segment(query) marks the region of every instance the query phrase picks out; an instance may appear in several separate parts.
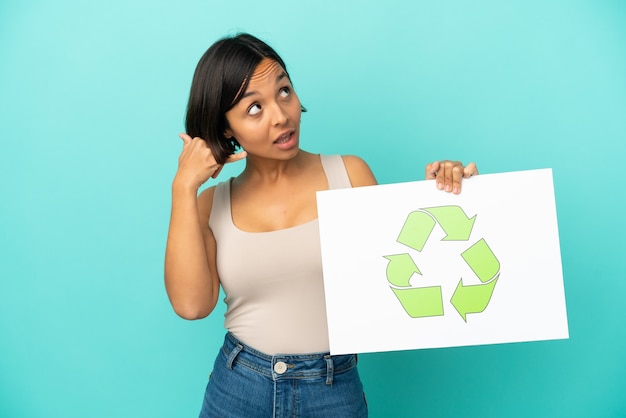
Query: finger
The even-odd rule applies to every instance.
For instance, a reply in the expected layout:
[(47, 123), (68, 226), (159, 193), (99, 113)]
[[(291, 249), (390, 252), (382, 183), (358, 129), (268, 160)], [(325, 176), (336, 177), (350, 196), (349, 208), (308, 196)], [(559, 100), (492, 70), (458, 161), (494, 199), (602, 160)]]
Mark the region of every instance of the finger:
[[(460, 166), (462, 170), (462, 166), (461, 163), (457, 161), (455, 162), (447, 160), (442, 163), (442, 168), (438, 171), (437, 181), (440, 182), (441, 181), (443, 187), (438, 186), (438, 188), (445, 190), (447, 192), (453, 192), (455, 185), (455, 167)], [(441, 175), (441, 180), (440, 179)]]
[[(243, 159), (247, 156), (247, 153), (244, 151), (235, 154), (231, 154), (227, 159), (225, 163), (225, 164), (234, 162), (239, 161)], [(211, 176), (211, 178), (217, 178), (217, 177), (223, 169), (224, 165), (220, 165), (217, 169)]]
[(234, 154), (231, 154), (227, 159), (225, 163), (230, 163), (234, 162), (239, 161), (247, 157), (247, 153), (246, 151), (242, 151)]
[(475, 163), (471, 162), (464, 168), (463, 175), (464, 178), (468, 178), (472, 176), (480, 174), (479, 173), (477, 167)]
[(439, 169), (439, 165), (440, 165), (438, 161), (434, 162), (426, 165), (425, 172), (425, 177), (427, 180), (431, 180), (436, 178), (437, 172)]
[(188, 134), (184, 133), (180, 133), (178, 136), (183, 140), (184, 144), (185, 145), (189, 144), (192, 140), (192, 139)]
[(459, 164), (454, 166), (452, 169), (452, 176), (453, 180), (452, 189), (452, 193), (457, 194), (459, 194), (461, 190), (461, 185), (462, 179), (464, 175), (464, 169), (463, 165), (459, 163)]

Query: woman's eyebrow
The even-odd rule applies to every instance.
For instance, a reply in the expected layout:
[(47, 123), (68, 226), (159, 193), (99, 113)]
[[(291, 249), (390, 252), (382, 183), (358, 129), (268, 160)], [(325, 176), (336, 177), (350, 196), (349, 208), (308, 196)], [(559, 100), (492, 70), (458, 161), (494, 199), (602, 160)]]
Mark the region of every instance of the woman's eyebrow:
[[(241, 98), (243, 99), (251, 96), (259, 94), (257, 91), (253, 90), (252, 90), (244, 93)], [(278, 83), (283, 79), (286, 77), (288, 78), (288, 76), (286, 72), (282, 72), (281, 74), (276, 77), (276, 81), (274, 82)]]

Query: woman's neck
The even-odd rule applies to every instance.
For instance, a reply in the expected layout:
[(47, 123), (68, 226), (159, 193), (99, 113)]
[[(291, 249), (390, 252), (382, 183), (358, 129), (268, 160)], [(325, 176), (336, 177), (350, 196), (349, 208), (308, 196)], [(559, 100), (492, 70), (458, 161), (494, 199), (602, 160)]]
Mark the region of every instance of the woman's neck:
[(297, 175), (310, 164), (314, 155), (303, 150), (299, 150), (295, 157), (285, 160), (269, 159), (253, 155), (249, 155), (246, 159), (246, 166), (243, 171), (237, 178), (241, 181), (250, 181), (273, 182), (279, 181), (282, 178)]

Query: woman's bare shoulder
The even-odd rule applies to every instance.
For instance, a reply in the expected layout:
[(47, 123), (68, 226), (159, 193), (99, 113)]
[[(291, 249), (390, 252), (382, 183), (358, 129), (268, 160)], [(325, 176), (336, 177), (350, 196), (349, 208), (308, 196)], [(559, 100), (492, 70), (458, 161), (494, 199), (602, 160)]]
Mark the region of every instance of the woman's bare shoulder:
[(351, 183), (353, 187), (358, 187), (376, 185), (377, 183), (376, 179), (368, 164), (360, 157), (352, 155), (343, 155), (342, 158), (348, 174)]

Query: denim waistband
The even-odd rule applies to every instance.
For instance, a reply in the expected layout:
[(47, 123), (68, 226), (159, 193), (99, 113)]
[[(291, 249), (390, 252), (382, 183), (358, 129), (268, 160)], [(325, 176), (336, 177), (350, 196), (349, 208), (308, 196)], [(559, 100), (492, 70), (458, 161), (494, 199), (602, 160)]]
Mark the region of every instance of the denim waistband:
[(326, 384), (332, 384), (334, 375), (347, 371), (355, 367), (357, 363), (357, 358), (356, 354), (340, 355), (331, 355), (327, 352), (300, 354), (280, 354), (270, 355), (259, 351), (239, 341), (232, 333), (227, 332), (222, 350), (227, 359), (226, 364), (227, 368), (231, 369), (237, 365), (245, 367), (273, 380), (326, 377)]

